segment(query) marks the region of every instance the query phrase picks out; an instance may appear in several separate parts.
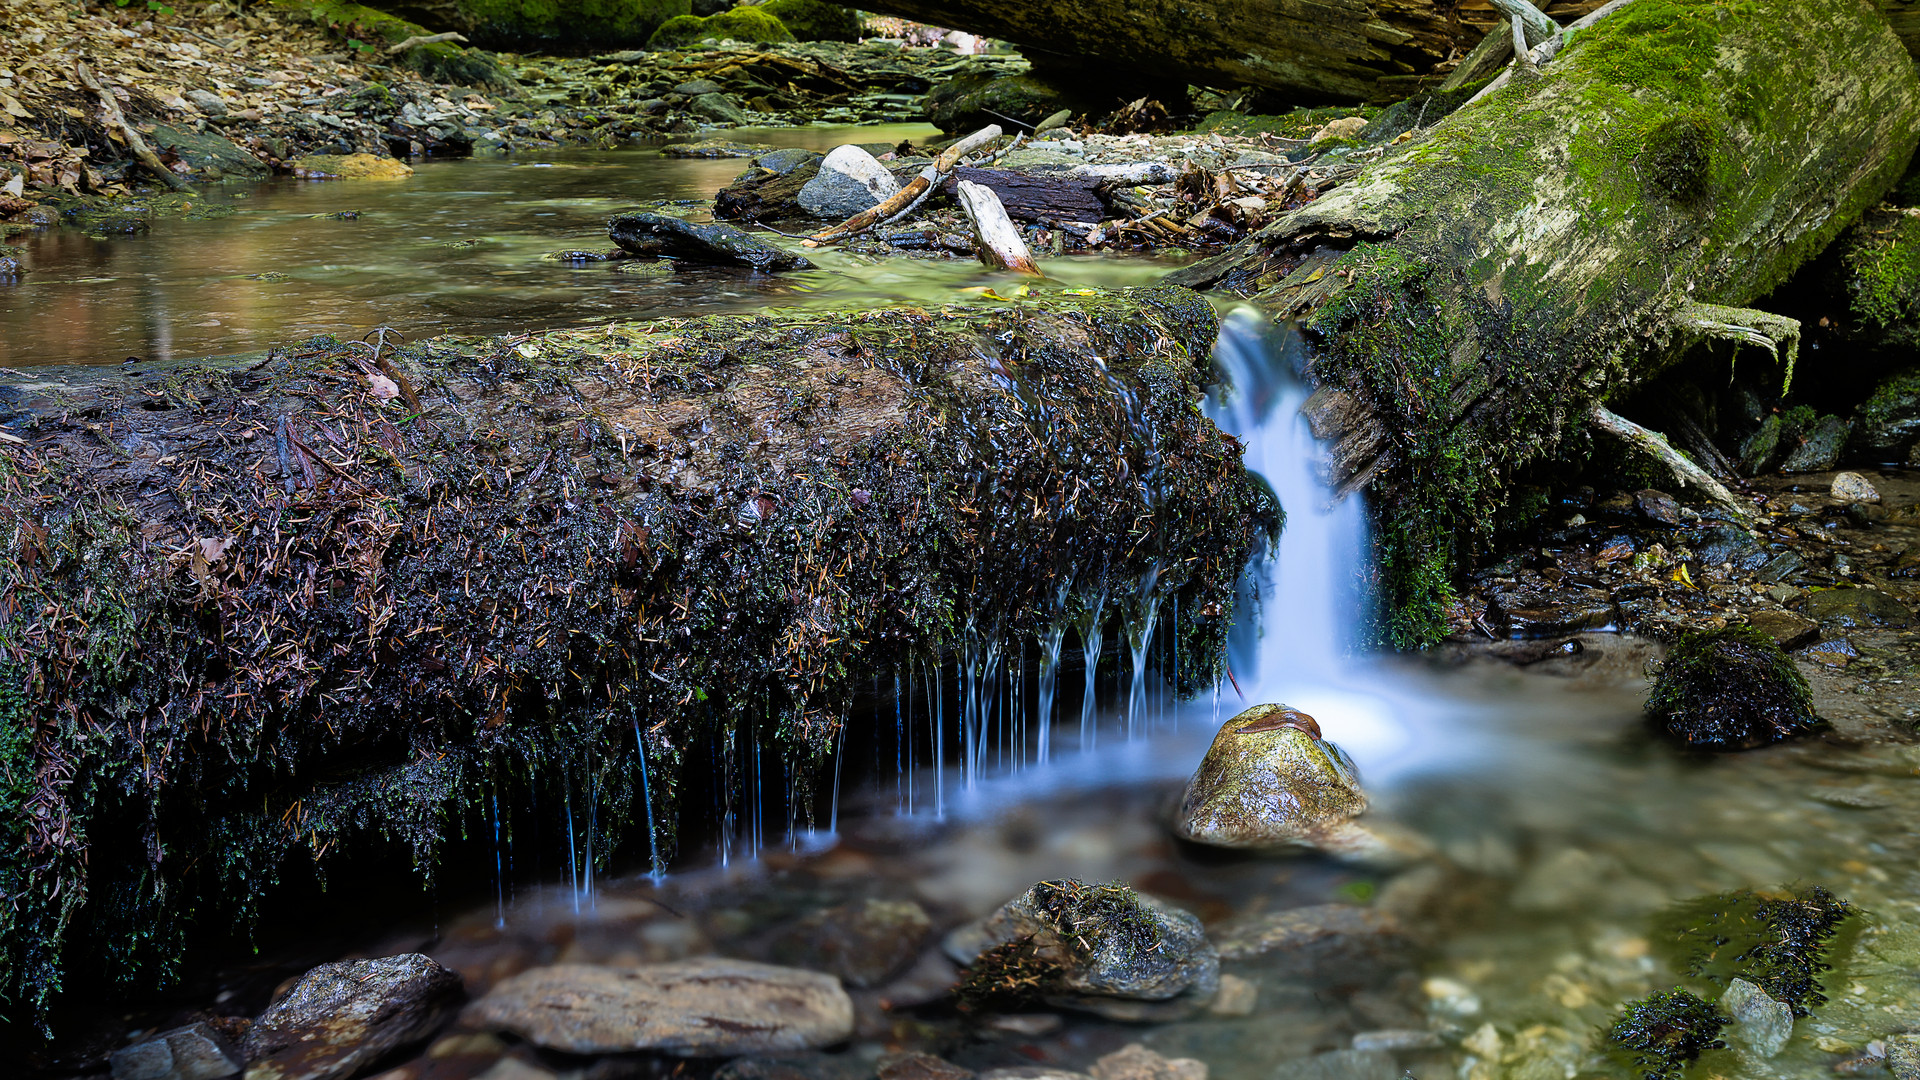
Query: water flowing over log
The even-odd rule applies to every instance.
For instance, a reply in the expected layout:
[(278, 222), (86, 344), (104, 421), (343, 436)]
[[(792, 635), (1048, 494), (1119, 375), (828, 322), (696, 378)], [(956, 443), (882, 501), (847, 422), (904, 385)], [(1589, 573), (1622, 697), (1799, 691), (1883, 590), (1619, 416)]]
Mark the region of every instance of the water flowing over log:
[[(1180, 679), (1189, 692), (1211, 682), (1232, 616), (1234, 586), (1274, 509), (1226, 439), (1196, 409), (1217, 328), (1210, 305), (1195, 293), (1163, 287), (938, 309), (665, 320), (509, 338), (442, 338), (388, 349), (321, 338), (256, 360), (0, 372), (0, 766), (24, 794), (1, 824), (0, 991), (28, 1011), (67, 963), (97, 960), (95, 942), (141, 941), (112, 962), (127, 985), (151, 985), (141, 964), (178, 958), (189, 908), (244, 920), (285, 864), (396, 840), (428, 868), (491, 798), (507, 809), (536, 789), (550, 830), (560, 803), (582, 806), (584, 857), (604, 863), (615, 843), (671, 852), (675, 804), (689, 767), (738, 778), (740, 746), (765, 747), (767, 775), (810, 776), (877, 675), (964, 649), (1001, 648), (1078, 614), (1076, 596), (1106, 594), (1109, 618), (1168, 601), (1179, 614)], [(410, 406), (374, 365), (401, 375), (420, 401)]]
[(1747, 310), (1891, 189), (1912, 155), (1920, 128), (1920, 82), (1901, 43), (1871, 7), (1856, 0), (1762, 0), (1736, 5), (1680, 0), (1633, 0), (1578, 34), (1539, 73), (1513, 68), (1509, 84), (1389, 152), (1354, 180), (1284, 217), (1228, 254), (1172, 275), (1182, 285), (1233, 289), (1281, 319), (1298, 322), (1317, 349), (1312, 419), (1333, 447), (1332, 474), (1343, 490), (1372, 489), (1389, 638), (1406, 645), (1430, 639), (1442, 624), (1455, 568), (1502, 521), (1517, 481), (1587, 429), (1594, 408), (1658, 373), (1699, 340), (1720, 337), (1769, 346), (1785, 362), (1799, 328), (1791, 320)]

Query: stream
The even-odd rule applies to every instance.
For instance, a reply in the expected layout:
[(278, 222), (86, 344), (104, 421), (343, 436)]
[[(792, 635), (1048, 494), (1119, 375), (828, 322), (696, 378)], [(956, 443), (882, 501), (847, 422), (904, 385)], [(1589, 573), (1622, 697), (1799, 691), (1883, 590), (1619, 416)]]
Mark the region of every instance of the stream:
[[(967, 1068), (1040, 1067), (1080, 1071), (1129, 1043), (1205, 1062), (1214, 1080), (1499, 1080), (1627, 1074), (1593, 1047), (1623, 1002), (1676, 985), (1675, 960), (1661, 949), (1660, 913), (1684, 899), (1736, 888), (1823, 884), (1861, 909), (1823, 978), (1829, 998), (1772, 1059), (1712, 1050), (1704, 1066), (1718, 1075), (1826, 1077), (1891, 1033), (1920, 1027), (1920, 754), (1910, 747), (1801, 744), (1702, 759), (1678, 754), (1646, 737), (1640, 712), (1652, 643), (1613, 634), (1586, 634), (1583, 652), (1523, 667), (1457, 656), (1353, 657), (1366, 529), (1358, 497), (1334, 502), (1318, 483), (1318, 449), (1300, 416), (1294, 343), (1231, 315), (1216, 353), (1221, 385), (1206, 407), (1280, 496), (1290, 516), (1276, 551), (1250, 568), (1230, 657), (1236, 681), (1188, 703), (1171, 700), (1161, 674), (1177, 663), (1159, 611), (1131, 635), (1115, 623), (1090, 647), (1076, 634), (1027, 646), (996, 699), (961, 716), (968, 689), (954, 667), (876, 680), (874, 732), (840, 755), (831, 814), (807, 830), (778, 815), (780, 781), (756, 775), (711, 847), (673, 863), (582, 874), (577, 858), (494, 826), (497, 877), (486, 889), (438, 896), (430, 919), (350, 917), (356, 940), (324, 954), (285, 948), (220, 973), (203, 987), (212, 1002), (242, 1001), (318, 960), (422, 951), (462, 974), (471, 999), (517, 971), (557, 961), (617, 965), (712, 955), (779, 961), (810, 912), (877, 899), (920, 904), (936, 929), (904, 976), (856, 992), (852, 1042), (793, 1062), (790, 1080), (865, 1078), (887, 1052), (928, 1048)], [(1002, 280), (970, 263), (821, 257), (821, 270), (778, 278), (701, 272), (632, 275), (616, 264), (545, 261), (551, 250), (606, 247), (604, 219), (636, 205), (703, 201), (742, 170), (739, 160), (669, 160), (652, 151), (564, 151), (533, 157), (421, 162), (409, 184), (281, 183), (206, 193), (228, 216), (157, 221), (149, 233), (96, 240), (63, 228), (27, 240), (33, 274), (0, 291), (0, 366), (241, 353), (323, 332), (350, 338), (387, 323), (413, 338), (815, 303), (925, 302)], [(1264, 913), (1339, 905), (1381, 911), (1394, 927), (1309, 933), (1316, 949), (1228, 960), (1241, 997), (1183, 1020), (1137, 1025), (1049, 1008), (981, 1024), (941, 1002), (955, 971), (937, 949), (938, 934), (985, 915), (1038, 880), (1063, 877), (1125, 882), (1196, 914), (1213, 931)], [(1167, 815), (1221, 720), (1262, 701), (1306, 710), (1355, 761), (1379, 814), (1426, 837), (1438, 857), (1400, 870), (1209, 851), (1172, 840)], [(641, 1076), (457, 1026), (423, 1049), (383, 1063), (385, 1080)], [(929, 135), (930, 127), (737, 131), (735, 138), (812, 147)], [(1151, 282), (1164, 262), (1049, 260), (1048, 273), (1070, 284)], [(1043, 647), (1062, 659), (1034, 675)]]

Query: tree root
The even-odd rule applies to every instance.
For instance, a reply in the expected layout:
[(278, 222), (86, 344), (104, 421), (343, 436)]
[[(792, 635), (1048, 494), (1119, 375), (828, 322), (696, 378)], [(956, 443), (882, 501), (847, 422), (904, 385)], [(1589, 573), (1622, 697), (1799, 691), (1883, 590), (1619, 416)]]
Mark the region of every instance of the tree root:
[(1612, 412), (1597, 403), (1591, 410), (1590, 418), (1595, 427), (1644, 451), (1667, 468), (1680, 486), (1693, 488), (1735, 514), (1743, 521), (1753, 521), (1754, 508), (1742, 501), (1712, 476), (1674, 449), (1663, 436)]
[(1785, 370), (1781, 393), (1785, 394), (1791, 385), (1801, 336), (1801, 325), (1798, 320), (1754, 309), (1688, 302), (1676, 315), (1675, 323), (1698, 337), (1733, 341), (1763, 348), (1779, 362), (1784, 358)]

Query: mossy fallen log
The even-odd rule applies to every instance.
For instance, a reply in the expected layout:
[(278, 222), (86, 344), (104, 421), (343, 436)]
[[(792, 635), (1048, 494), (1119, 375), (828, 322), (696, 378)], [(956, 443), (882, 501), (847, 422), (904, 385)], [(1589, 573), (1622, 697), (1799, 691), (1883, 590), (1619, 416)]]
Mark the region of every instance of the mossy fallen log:
[(1155, 288), (935, 309), (713, 317), (597, 327), (519, 338), (440, 338), (373, 355), (374, 346), (318, 339), (250, 361), (0, 373), (0, 981), (15, 1016), (46, 1002), (68, 964), (150, 990), (173, 972), (190, 916), (247, 922), (283, 867), (382, 842), (405, 843), (423, 870), (466, 828), (482, 834), (488, 798), (510, 807), (535, 790), (546, 808), (594, 791), (593, 860), (669, 848), (684, 764), (751, 744), (801, 778), (819, 766), (859, 691), (882, 672), (1028, 636), (1077, 614), (1081, 596), (1106, 593), (1109, 618), (1175, 596), (1184, 690), (1211, 683), (1232, 615), (1233, 587), (1275, 507), (1197, 405), (1217, 327), (1208, 303), (1186, 290)]
[(1905, 49), (1871, 6), (1850, 0), (1635, 0), (1580, 33), (1539, 73), (1519, 69), (1506, 85), (1387, 153), (1355, 179), (1269, 226), (1232, 252), (1173, 275), (1181, 285), (1232, 289), (1302, 328), (1315, 347), (1313, 421), (1335, 443), (1333, 473), (1343, 489), (1372, 488), (1385, 608), (1382, 636), (1404, 646), (1431, 640), (1443, 627), (1455, 569), (1500, 522), (1529, 512), (1513, 495), (1526, 470), (1580, 444), (1593, 408), (1664, 369), (1693, 344), (1715, 337), (1766, 345), (1790, 368), (1797, 323), (1741, 307), (1767, 294), (1886, 193), (1903, 173), (1920, 133), (1920, 83)]

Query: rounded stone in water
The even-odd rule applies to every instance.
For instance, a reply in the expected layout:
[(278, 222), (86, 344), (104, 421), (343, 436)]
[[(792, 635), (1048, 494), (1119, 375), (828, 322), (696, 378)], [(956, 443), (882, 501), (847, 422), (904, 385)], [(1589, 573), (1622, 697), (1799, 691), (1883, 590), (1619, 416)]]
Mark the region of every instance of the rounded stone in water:
[(1321, 738), (1319, 726), (1311, 716), (1282, 705), (1253, 706), (1224, 723), (1185, 791), (1175, 829), (1183, 839), (1228, 848), (1318, 847), (1332, 833), (1366, 810), (1368, 802), (1353, 764), (1337, 746)]

